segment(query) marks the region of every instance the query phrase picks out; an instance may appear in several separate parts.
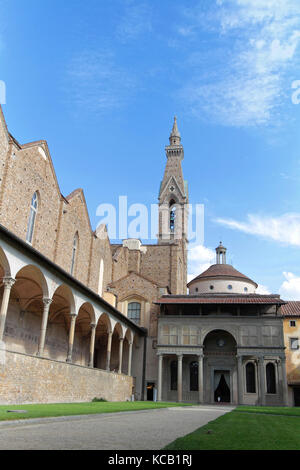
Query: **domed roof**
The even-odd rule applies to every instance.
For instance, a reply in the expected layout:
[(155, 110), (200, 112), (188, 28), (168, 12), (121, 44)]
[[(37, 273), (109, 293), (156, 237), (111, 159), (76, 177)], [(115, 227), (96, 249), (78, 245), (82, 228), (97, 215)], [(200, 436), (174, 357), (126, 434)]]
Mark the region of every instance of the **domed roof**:
[(255, 282), (246, 276), (235, 269), (232, 265), (226, 264), (214, 264), (205, 271), (195, 278), (188, 283), (188, 287), (196, 281), (210, 279), (210, 278), (225, 279), (235, 279), (252, 283), (255, 287), (259, 287)]

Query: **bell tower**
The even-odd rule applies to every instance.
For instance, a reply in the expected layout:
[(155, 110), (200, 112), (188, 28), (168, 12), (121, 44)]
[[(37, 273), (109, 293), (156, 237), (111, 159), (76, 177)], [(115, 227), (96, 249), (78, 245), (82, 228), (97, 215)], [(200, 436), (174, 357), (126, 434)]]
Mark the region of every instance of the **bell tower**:
[(169, 244), (180, 241), (187, 243), (188, 231), (188, 191), (187, 182), (183, 180), (183, 175), (181, 163), (184, 157), (184, 150), (181, 141), (181, 136), (177, 124), (177, 119), (175, 116), (173, 127), (169, 139), (169, 145), (165, 148), (167, 160), (163, 179), (160, 186), (159, 197), (159, 225), (158, 244)]

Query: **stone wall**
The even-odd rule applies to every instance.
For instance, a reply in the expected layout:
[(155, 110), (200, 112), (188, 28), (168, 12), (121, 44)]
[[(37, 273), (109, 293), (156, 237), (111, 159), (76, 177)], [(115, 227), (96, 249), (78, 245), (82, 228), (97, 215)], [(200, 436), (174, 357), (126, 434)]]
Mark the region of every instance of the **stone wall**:
[(0, 369), (0, 404), (52, 403), (83, 402), (91, 401), (95, 397), (102, 397), (109, 401), (125, 401), (130, 399), (132, 390), (132, 377), (70, 364), (13, 352), (7, 351), (1, 356)]

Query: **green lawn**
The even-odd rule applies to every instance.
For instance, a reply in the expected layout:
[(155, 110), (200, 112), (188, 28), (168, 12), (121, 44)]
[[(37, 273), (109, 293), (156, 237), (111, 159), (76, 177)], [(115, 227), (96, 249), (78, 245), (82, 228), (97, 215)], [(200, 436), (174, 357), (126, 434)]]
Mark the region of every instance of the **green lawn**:
[(239, 412), (243, 411), (245, 412), (271, 414), (290, 416), (299, 416), (300, 418), (300, 407), (276, 407), (258, 406), (260, 407), (252, 406), (239, 406), (233, 411)]
[[(131, 411), (179, 406), (187, 406), (183, 404), (163, 402), (157, 403), (144, 401), (138, 401), (134, 402), (99, 402), (77, 403), (45, 404), (21, 405), (0, 405), (0, 421), (21, 419), (49, 417), (90, 414), (110, 413), (112, 412)], [(7, 410), (27, 410), (27, 413), (8, 413)]]
[[(167, 446), (165, 449), (172, 450), (300, 450), (300, 418), (284, 415), (280, 416), (264, 415), (255, 412), (247, 413), (243, 411), (235, 410), (218, 418), (192, 433), (176, 440)], [(275, 409), (265, 407), (265, 411)]]

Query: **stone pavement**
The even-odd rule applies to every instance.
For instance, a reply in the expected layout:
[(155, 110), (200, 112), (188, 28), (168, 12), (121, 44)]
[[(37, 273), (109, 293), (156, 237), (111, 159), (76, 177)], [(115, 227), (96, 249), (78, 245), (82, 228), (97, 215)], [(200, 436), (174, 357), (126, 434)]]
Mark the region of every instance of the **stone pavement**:
[(159, 450), (174, 440), (191, 432), (224, 414), (234, 409), (234, 407), (224, 406), (203, 405), (199, 406), (182, 407), (103, 414), (52, 418), (31, 419), (6, 422), (0, 422), (0, 450), (76, 450)]

